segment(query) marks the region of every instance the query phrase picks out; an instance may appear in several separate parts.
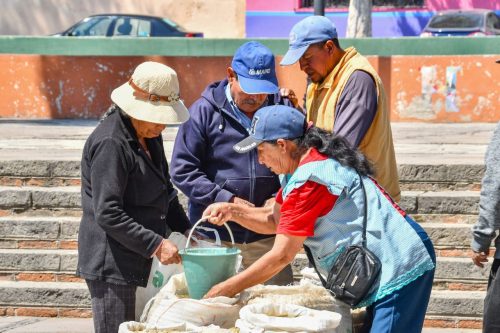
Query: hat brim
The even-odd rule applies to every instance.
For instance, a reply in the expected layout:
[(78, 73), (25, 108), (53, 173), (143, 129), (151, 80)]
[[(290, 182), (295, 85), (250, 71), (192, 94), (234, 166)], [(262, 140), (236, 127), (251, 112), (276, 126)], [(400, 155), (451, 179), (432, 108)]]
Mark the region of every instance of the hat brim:
[(134, 91), (128, 82), (113, 90), (111, 94), (111, 100), (123, 110), (128, 115), (136, 119), (148, 122), (166, 125), (174, 125), (183, 123), (189, 119), (189, 112), (181, 100), (174, 102), (168, 102), (160, 101), (156, 102), (141, 100), (132, 95)]
[(256, 148), (259, 144), (263, 142), (262, 140), (255, 139), (254, 137), (250, 136), (249, 136), (233, 146), (233, 150), (238, 153), (242, 153), (240, 154), (246, 153)]
[(260, 79), (252, 79), (245, 77), (241, 75), (238, 75), (238, 81), (242, 90), (248, 94), (273, 94), (278, 93), (279, 89), (277, 82), (275, 83), (271, 81)]
[(310, 45), (307, 45), (302, 47), (294, 49), (289, 49), (285, 55), (282, 59), (280, 63), (281, 66), (293, 65), (294, 64), (298, 61), (307, 50)]

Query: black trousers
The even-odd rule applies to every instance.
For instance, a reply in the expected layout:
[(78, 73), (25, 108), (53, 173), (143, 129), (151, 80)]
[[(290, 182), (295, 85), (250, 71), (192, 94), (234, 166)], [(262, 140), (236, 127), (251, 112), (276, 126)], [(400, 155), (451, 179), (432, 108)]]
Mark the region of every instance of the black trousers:
[(93, 317), (95, 333), (117, 333), (119, 326), (122, 322), (135, 320), (135, 303), (136, 299), (135, 294), (136, 290), (136, 286), (111, 284), (107, 282), (95, 280), (85, 280), (89, 289), (91, 297)]
[(500, 276), (497, 275), (497, 272), (500, 265), (500, 259), (494, 259), (491, 269), (488, 284), (488, 288), (484, 303), (483, 320), (483, 333), (500, 333)]

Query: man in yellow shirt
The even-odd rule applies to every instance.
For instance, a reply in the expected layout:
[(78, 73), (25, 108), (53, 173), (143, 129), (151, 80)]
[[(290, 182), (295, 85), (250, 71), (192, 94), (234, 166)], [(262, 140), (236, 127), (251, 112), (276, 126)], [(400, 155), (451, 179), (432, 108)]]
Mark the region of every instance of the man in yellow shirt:
[(357, 147), (373, 162), (376, 172), (376, 179), (379, 183), (397, 202), (400, 198), (400, 188), (390, 123), (390, 117), (383, 85), (381, 79), (365, 57), (361, 56), (353, 47), (342, 49), (339, 44), (336, 28), (330, 20), (323, 16), (310, 16), (295, 24), (290, 33), (289, 48), (280, 65), (291, 65), (299, 61), (301, 70), (305, 72), (312, 83), (308, 86), (306, 98), (307, 119), (313, 122), (316, 126), (343, 136), (350, 142), (353, 147)]

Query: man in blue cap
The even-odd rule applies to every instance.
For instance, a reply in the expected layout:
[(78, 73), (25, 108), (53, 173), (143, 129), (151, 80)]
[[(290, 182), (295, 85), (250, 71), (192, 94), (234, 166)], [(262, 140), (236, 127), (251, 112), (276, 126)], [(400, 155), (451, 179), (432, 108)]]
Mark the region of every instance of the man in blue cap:
[(387, 101), (382, 81), (367, 59), (358, 53), (353, 47), (342, 49), (339, 44), (336, 27), (329, 19), (323, 16), (309, 16), (293, 26), (289, 38), (289, 48), (280, 65), (291, 65), (299, 61), (301, 70), (305, 72), (312, 83), (308, 88), (306, 98), (307, 120), (313, 122), (316, 126), (343, 136), (350, 142), (353, 147), (358, 147), (374, 164), (376, 168), (376, 179), (397, 202), (400, 198), (400, 190)]
[[(189, 217), (191, 224), (197, 223), (207, 206), (215, 202), (232, 202), (252, 206), (261, 206), (271, 204), (280, 186), (278, 178), (267, 168), (259, 164), (256, 152), (249, 154), (238, 154), (233, 150), (233, 146), (248, 136), (254, 113), (260, 108), (274, 104), (297, 105), (297, 100), (289, 89), (279, 89), (275, 71), (275, 59), (270, 49), (255, 41), (251, 41), (244, 44), (237, 50), (227, 71), (227, 78), (209, 85), (198, 100), (189, 108), (190, 119), (180, 126), (175, 142), (171, 165), (172, 170), (171, 174), (173, 183), (189, 198)], [(236, 244), (242, 251), (244, 269), (249, 266), (272, 248), (274, 241), (274, 236), (259, 234), (249, 230), (231, 221), (229, 225), (234, 235)], [(268, 284), (286, 285), (293, 282), (293, 274), (290, 264)], [(223, 227), (217, 227), (221, 240), (226, 242), (230, 240), (227, 230)], [(214, 233), (204, 232), (205, 236), (214, 239)]]

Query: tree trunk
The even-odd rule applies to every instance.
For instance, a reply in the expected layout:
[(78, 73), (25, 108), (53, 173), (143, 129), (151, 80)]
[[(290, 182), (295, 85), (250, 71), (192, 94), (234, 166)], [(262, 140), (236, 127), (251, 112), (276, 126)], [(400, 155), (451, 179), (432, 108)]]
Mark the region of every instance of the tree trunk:
[(372, 4), (372, 0), (350, 0), (348, 19), (346, 37), (351, 38), (368, 37), (372, 36), (371, 20)]

